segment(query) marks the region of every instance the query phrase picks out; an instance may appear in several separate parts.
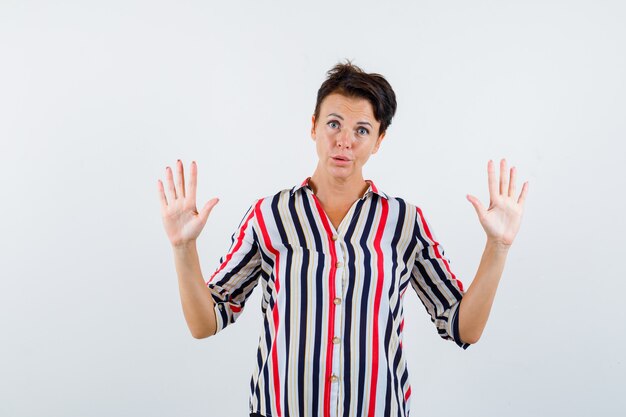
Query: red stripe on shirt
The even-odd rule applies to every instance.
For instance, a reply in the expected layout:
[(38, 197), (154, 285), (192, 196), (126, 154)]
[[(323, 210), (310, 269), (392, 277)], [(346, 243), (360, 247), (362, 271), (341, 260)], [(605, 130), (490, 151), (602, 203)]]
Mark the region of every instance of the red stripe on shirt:
[(446, 269), (451, 276), (457, 283), (459, 287), (460, 291), (463, 291), (463, 285), (461, 281), (457, 279), (453, 272), (451, 271), (447, 261), (439, 254), (438, 247), (439, 243), (434, 239), (424, 218), (423, 214), (420, 208), (416, 207), (417, 211), (419, 215), (425, 230), (426, 234), (430, 240), (434, 242), (433, 248), (436, 256), (442, 260), (444, 264)]
[(217, 270), (213, 273), (209, 279), (206, 284), (208, 285), (217, 274), (224, 268), (225, 268), (229, 261), (231, 260), (233, 253), (237, 252), (242, 244), (244, 234), (245, 236), (245, 231), (247, 230), (248, 224), (254, 213), (252, 210), (246, 219), (244, 224), (237, 238), (237, 244), (233, 248), (227, 255), (224, 261)]
[(255, 210), (259, 225), (265, 244), (268, 249), (275, 257), (274, 269), (275, 271), (275, 290), (276, 296), (272, 310), (274, 325), (274, 337), (271, 349), (272, 349), (273, 373), (274, 391), (276, 398), (275, 405), (276, 403), (277, 413), (278, 417), (281, 417), (280, 384), (280, 378), (278, 366), (277, 346), (279, 325), (278, 296), (280, 287), (279, 274), (279, 270), (280, 260), (279, 253), (272, 245), (269, 234), (266, 227), (260, 207), (262, 200), (256, 205)]
[(336, 266), (337, 258), (334, 241), (332, 240), (333, 232), (331, 228), (326, 214), (315, 194), (313, 194), (314, 200), (325, 230), (327, 234), (328, 243), (330, 250), (331, 261), (329, 289), (329, 319), (327, 345), (327, 350), (326, 363), (323, 412), (324, 417), (330, 416), (330, 396), (332, 367), (333, 347), (332, 340), (334, 336), (335, 306), (334, 301), (336, 290), (335, 286)]
[(388, 207), (388, 203), (386, 199), (381, 199), (382, 204), (381, 211), (381, 217), (374, 241), (374, 246), (377, 256), (377, 273), (376, 275), (377, 281), (374, 304), (373, 327), (373, 349), (371, 383), (369, 409), (368, 416), (375, 416), (376, 390), (377, 384), (379, 347), (378, 328), (378, 322), (380, 305), (382, 290), (384, 279), (384, 265), (383, 252), (381, 248), (381, 241), (387, 219)]
[(373, 181), (372, 181), (368, 179), (368, 180), (365, 181), (367, 182), (371, 185), (372, 189), (373, 192), (378, 193), (378, 189), (377, 188), (374, 184)]

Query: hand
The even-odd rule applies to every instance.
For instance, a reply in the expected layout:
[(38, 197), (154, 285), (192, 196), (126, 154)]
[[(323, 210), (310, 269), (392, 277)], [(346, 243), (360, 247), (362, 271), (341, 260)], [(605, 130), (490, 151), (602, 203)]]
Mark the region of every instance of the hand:
[(490, 198), (490, 205), (487, 210), (476, 197), (468, 194), (467, 198), (474, 207), (478, 215), (481, 224), (487, 235), (488, 241), (507, 247), (511, 245), (519, 229), (523, 212), (525, 199), (528, 191), (528, 181), (524, 182), (519, 198), (515, 201), (515, 167), (511, 167), (510, 172), (510, 182), (507, 175), (506, 168), (506, 162), (503, 158), (500, 163), (500, 173), (499, 190), (494, 171), (494, 165), (492, 159), (488, 163), (488, 182)]
[(174, 186), (172, 170), (168, 165), (166, 168), (166, 175), (168, 186), (169, 201), (165, 194), (162, 181), (158, 179), (158, 191), (161, 204), (161, 214), (166, 233), (170, 241), (173, 246), (181, 246), (196, 240), (203, 228), (213, 207), (218, 203), (219, 198), (213, 198), (206, 203), (201, 212), (196, 211), (197, 166), (194, 160), (191, 164), (191, 178), (189, 182), (189, 190), (185, 189), (183, 166), (182, 161), (178, 160), (176, 165), (178, 176), (177, 187)]

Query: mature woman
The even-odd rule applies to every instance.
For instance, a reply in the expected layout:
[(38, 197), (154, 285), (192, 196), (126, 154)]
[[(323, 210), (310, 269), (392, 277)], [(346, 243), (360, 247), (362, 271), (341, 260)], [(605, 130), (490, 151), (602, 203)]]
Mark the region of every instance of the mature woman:
[(313, 174), (299, 184), (252, 202), (232, 237), (231, 246), (207, 281), (202, 276), (195, 243), (218, 199), (213, 197), (198, 213), (196, 208), (197, 166), (192, 161), (189, 182), (185, 184), (182, 161), (177, 161), (177, 185), (170, 168), (166, 168), (168, 197), (159, 179), (158, 186), (164, 226), (173, 248), (184, 315), (193, 337), (208, 338), (236, 321), (256, 285), (261, 280), (264, 323), (259, 342), (256, 367), (250, 380), (250, 416), (409, 416), (411, 389), (403, 348), (403, 297), (410, 284), (418, 295), (441, 337), (465, 349), (479, 340), (488, 318), (507, 254), (519, 229), (528, 183), (523, 186), (519, 198), (515, 199), (515, 168), (507, 169), (505, 159), (500, 162), (500, 179), (498, 184), (492, 161), (488, 162), (489, 208), (485, 209), (478, 198), (468, 195), (488, 238), (475, 279), (467, 290), (451, 270), (443, 250), (420, 207), (379, 190), (371, 180), (363, 179), (362, 170), (370, 155), (378, 151), (396, 109), (395, 95), (389, 83), (379, 74), (369, 74), (350, 63), (335, 65), (319, 90), (310, 133), (320, 159)]

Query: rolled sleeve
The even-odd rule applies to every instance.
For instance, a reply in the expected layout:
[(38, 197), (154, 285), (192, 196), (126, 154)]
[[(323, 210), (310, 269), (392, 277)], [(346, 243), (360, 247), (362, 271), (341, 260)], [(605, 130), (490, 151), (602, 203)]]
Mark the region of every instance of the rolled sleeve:
[(230, 324), (234, 323), (242, 312), (246, 302), (258, 282), (261, 270), (261, 258), (255, 230), (255, 204), (252, 204), (241, 220), (237, 230), (231, 235), (231, 244), (226, 254), (221, 257), (217, 268), (206, 282), (215, 303), (215, 313), (217, 321), (216, 334)]
[(416, 247), (415, 261), (411, 275), (411, 283), (422, 303), (430, 316), (439, 334), (443, 339), (453, 341), (461, 348), (466, 349), (471, 345), (461, 340), (459, 332), (459, 306), (464, 294), (463, 285), (451, 270), (449, 259), (445, 257), (444, 249), (437, 240), (430, 226), (426, 220), (420, 208), (416, 207), (415, 229), (414, 236), (417, 240)]

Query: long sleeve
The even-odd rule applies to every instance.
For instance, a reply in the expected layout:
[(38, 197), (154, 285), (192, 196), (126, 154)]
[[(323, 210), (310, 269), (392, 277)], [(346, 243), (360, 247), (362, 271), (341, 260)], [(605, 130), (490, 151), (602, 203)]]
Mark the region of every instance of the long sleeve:
[(445, 256), (444, 249), (436, 239), (432, 230), (419, 207), (416, 207), (414, 238), (417, 239), (415, 261), (411, 275), (411, 283), (422, 303), (431, 317), (431, 320), (435, 325), (440, 336), (444, 339), (453, 341), (460, 347), (467, 349), (471, 344), (463, 342), (460, 338), (458, 323), (458, 315), (460, 303), (464, 295), (463, 284), (450, 269), (450, 261)]
[(215, 303), (215, 310), (217, 321), (216, 333), (235, 321), (242, 312), (246, 301), (256, 286), (261, 272), (261, 257), (255, 231), (255, 204), (252, 204), (243, 217), (236, 231), (232, 234), (230, 247), (226, 254), (220, 258), (218, 267), (206, 282)]

